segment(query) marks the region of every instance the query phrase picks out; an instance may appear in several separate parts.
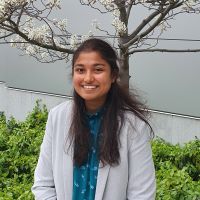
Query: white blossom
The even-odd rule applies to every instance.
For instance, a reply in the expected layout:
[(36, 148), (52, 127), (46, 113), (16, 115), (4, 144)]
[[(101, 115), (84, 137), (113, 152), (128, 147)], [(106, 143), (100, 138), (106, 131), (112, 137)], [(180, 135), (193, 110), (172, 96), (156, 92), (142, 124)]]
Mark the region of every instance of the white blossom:
[(119, 9), (114, 9), (112, 14), (115, 15), (113, 16), (119, 18), (120, 17), (120, 13)]
[(88, 39), (89, 37), (89, 35), (82, 35), (81, 38), (81, 42), (80, 40), (81, 43)]
[(60, 46), (60, 42), (55, 38), (54, 37), (54, 42), (56, 46)]
[(138, 0), (139, 3), (145, 3), (147, 1), (145, 0)]
[(43, 59), (48, 57), (48, 53), (44, 52), (41, 54), (41, 58)]
[(120, 12), (118, 8), (115, 8), (112, 13), (114, 18), (113, 19), (112, 24), (115, 28), (118, 35), (123, 34), (125, 31), (126, 33), (126, 27), (124, 23), (124, 21), (123, 23), (120, 19)]
[(12, 10), (16, 8), (17, 6), (19, 10), (21, 8), (19, 7), (26, 5), (24, 4), (29, 3), (29, 0), (0, 0), (0, 20), (2, 20), (7, 16), (9, 16), (12, 12)]
[(90, 37), (92, 37), (94, 35), (92, 31), (93, 30), (89, 30), (88, 35)]
[(51, 5), (49, 6), (60, 8), (60, 0), (49, 0), (48, 4), (46, 5)]
[(29, 55), (33, 55), (35, 52), (35, 48), (31, 45), (29, 45), (26, 49), (26, 54)]
[(11, 38), (10, 43), (11, 47), (16, 47), (17, 46), (13, 38), (12, 40)]
[(161, 22), (159, 25), (161, 33), (162, 33), (167, 30), (167, 27), (164, 22)]
[(75, 34), (73, 34), (70, 39), (70, 45), (72, 49), (75, 49), (77, 47), (78, 41), (78, 36)]
[(116, 5), (113, 3), (113, 0), (100, 0), (99, 2), (108, 10), (110, 11), (114, 9)]
[(8, 9), (12, 7), (21, 6), (25, 4), (25, 3), (29, 3), (28, 0), (1, 0), (0, 3), (0, 12), (5, 13), (7, 10), (8, 12)]
[(8, 6), (7, 6), (5, 1), (0, 1), (0, 20), (3, 20), (4, 19), (4, 15), (5, 15), (8, 9)]
[(65, 47), (66, 49), (66, 45), (60, 44), (59, 47), (64, 49)]
[(182, 6), (181, 5), (182, 10), (188, 11), (188, 12), (193, 10), (193, 8), (191, 7), (195, 6), (196, 2), (196, 0), (188, 0), (184, 2)]
[(98, 1), (103, 5), (105, 6), (109, 6), (109, 5), (113, 4), (112, 1), (113, 0), (102, 0)]
[(15, 38), (11, 38), (10, 43), (11, 47), (17, 47), (22, 49), (26, 48), (27, 45), (25, 40), (18, 35), (17, 34)]
[(56, 23), (58, 27), (62, 30), (65, 30), (67, 26), (67, 19), (62, 19), (64, 20), (61, 20)]
[(28, 16), (26, 19), (26, 26), (32, 29), (34, 27), (34, 23), (33, 18)]
[(49, 27), (47, 25), (43, 25), (43, 26), (31, 29), (26, 29), (27, 32), (28, 30), (28, 38), (32, 40), (35, 40), (39, 42), (45, 42), (47, 38), (49, 35)]
[(188, 0), (184, 2), (189, 6), (193, 6), (196, 2), (196, 0)]
[(114, 18), (112, 22), (112, 24), (115, 28), (118, 35), (120, 35), (126, 32), (127, 29), (126, 28), (125, 23), (120, 20), (119, 18), (115, 17)]
[(97, 20), (98, 19), (94, 19), (91, 24), (95, 29), (98, 29), (100, 24), (99, 23)]
[(59, 19), (55, 18), (52, 20), (54, 22), (52, 23), (56, 25), (58, 22), (58, 20)]
[(0, 36), (4, 36), (8, 33), (6, 32), (8, 31), (0, 29)]

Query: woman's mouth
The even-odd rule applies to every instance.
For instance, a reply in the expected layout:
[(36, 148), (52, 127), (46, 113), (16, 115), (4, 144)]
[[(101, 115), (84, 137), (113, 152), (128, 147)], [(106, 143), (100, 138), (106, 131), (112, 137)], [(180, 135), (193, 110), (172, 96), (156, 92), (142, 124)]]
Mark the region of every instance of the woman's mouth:
[(83, 85), (82, 87), (85, 89), (91, 90), (94, 89), (95, 89), (99, 86), (91, 85)]

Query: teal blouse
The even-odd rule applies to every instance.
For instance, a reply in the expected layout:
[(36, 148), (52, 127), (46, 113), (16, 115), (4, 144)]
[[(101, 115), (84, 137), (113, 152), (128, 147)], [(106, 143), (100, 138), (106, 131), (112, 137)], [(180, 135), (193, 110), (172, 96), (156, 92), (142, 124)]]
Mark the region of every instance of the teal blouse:
[(87, 162), (83, 165), (79, 167), (78, 166), (74, 166), (73, 173), (73, 200), (93, 200), (95, 199), (95, 195), (97, 179), (99, 162), (98, 156), (98, 150), (97, 146), (98, 142), (98, 137), (100, 130), (101, 122), (103, 111), (103, 109), (102, 109), (94, 114), (87, 114), (87, 121), (89, 126), (90, 132), (92, 139), (92, 144), (88, 157)]

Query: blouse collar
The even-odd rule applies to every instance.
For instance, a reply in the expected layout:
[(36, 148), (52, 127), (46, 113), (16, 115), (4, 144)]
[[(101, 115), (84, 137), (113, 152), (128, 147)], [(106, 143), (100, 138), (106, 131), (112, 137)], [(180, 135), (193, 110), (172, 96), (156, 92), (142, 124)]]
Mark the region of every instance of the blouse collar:
[(89, 118), (101, 117), (103, 114), (105, 110), (105, 106), (103, 106), (99, 108), (95, 113), (87, 112), (86, 111), (86, 116)]

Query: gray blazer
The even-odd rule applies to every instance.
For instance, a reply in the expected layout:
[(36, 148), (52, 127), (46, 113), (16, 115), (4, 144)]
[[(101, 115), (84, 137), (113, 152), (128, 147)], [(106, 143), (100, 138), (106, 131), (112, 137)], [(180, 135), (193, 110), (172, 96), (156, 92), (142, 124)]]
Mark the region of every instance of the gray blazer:
[[(125, 113), (126, 120), (125, 125), (122, 127), (120, 135), (121, 144), (120, 151), (120, 165), (113, 167), (107, 165), (104, 167), (99, 166), (96, 190), (95, 200), (154, 200), (156, 188), (155, 179), (155, 173), (150, 144), (149, 142), (150, 138), (150, 133), (149, 129), (144, 122), (137, 118), (131, 113)], [(67, 101), (57, 106), (50, 111), (47, 122), (45, 134), (41, 147), (40, 154), (37, 166), (35, 170), (34, 179), (34, 183), (32, 190), (36, 200), (72, 200), (73, 182), (73, 148), (69, 148), (69, 142), (67, 138), (71, 121), (72, 101)]]

